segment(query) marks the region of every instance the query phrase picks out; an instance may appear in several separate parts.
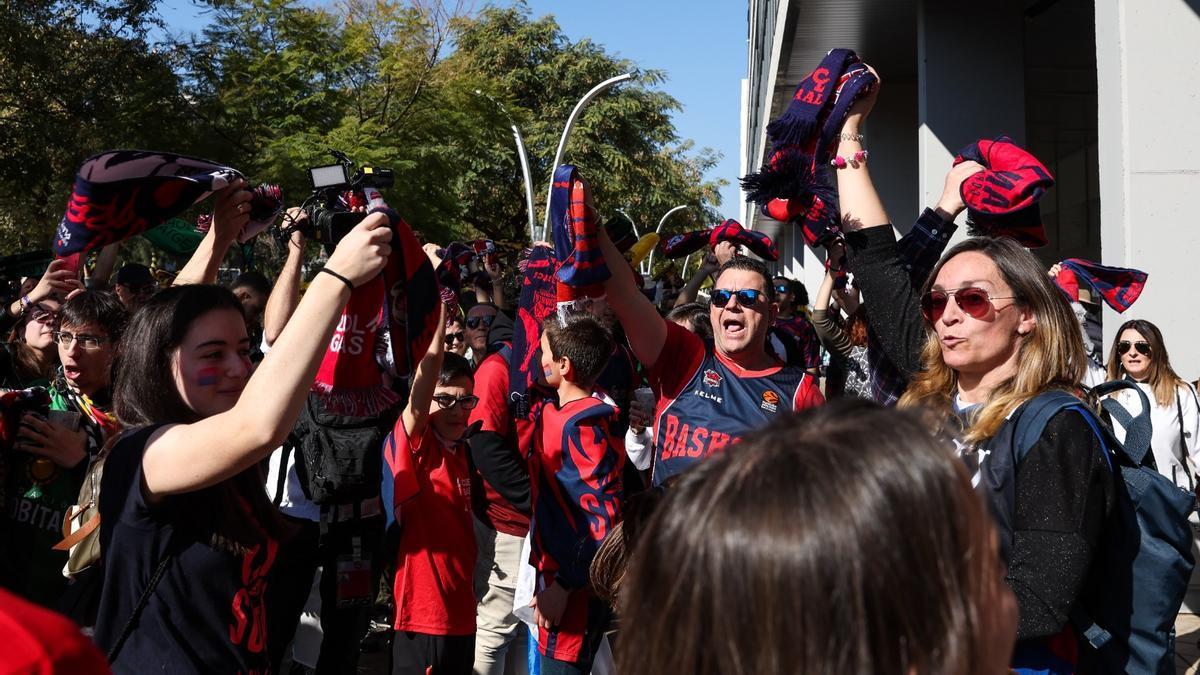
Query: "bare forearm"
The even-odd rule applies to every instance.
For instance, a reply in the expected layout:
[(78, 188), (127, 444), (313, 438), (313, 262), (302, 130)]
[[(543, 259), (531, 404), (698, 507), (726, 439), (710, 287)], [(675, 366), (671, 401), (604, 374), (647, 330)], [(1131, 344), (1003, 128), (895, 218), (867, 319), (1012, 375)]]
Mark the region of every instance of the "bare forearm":
[[(869, 160), (860, 162), (848, 162), (846, 167), (836, 170), (842, 226), (846, 231), (853, 231), (865, 228), (889, 225), (890, 221), (869, 174)], [(857, 128), (852, 128), (848, 125), (839, 144), (837, 154), (843, 157), (853, 157), (856, 152), (864, 149), (861, 140), (851, 140), (859, 133)]]
[(299, 301), (299, 290), (302, 272), (303, 247), (289, 242), (289, 254), (269, 297), (264, 313), (264, 340), (269, 346), (274, 344), (295, 311)]
[(218, 240), (215, 228), (211, 228), (185, 266), (176, 277), (172, 285), (181, 285), (214, 283), (222, 261), (233, 241)]
[(658, 360), (667, 336), (666, 322), (658, 313), (654, 306), (637, 287), (628, 268), (628, 264), (605, 233), (601, 231), (599, 238), (605, 261), (612, 273), (605, 283), (605, 290), (608, 296), (609, 306), (613, 308), (626, 332), (629, 343), (639, 361), (647, 368), (652, 368)]
[(690, 303), (695, 301), (698, 295), (699, 290), (709, 275), (709, 271), (702, 266), (691, 278), (680, 292), (675, 301), (674, 307), (678, 307), (684, 304)]
[(427, 352), (418, 364), (413, 377), (408, 404), (402, 414), (406, 432), (410, 438), (417, 437), (424, 432), (430, 406), (440, 373), (444, 357), (444, 346), (446, 307), (443, 303), (439, 303), (441, 309), (434, 336)]

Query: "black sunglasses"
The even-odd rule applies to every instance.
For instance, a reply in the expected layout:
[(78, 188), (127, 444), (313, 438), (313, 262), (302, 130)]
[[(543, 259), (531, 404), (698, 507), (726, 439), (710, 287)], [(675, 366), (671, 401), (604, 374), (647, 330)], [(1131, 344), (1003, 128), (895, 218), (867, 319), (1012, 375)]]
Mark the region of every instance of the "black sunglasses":
[(479, 402), (479, 398), (475, 395), (471, 395), (460, 397), (445, 394), (433, 396), (433, 399), (438, 405), (441, 410), (450, 409), (456, 406), (460, 406), (465, 410), (469, 411), (475, 408)]
[(711, 304), (716, 307), (727, 307), (731, 298), (736, 297), (739, 305), (743, 307), (752, 307), (765, 297), (765, 293), (756, 289), (743, 289), (734, 291), (726, 289), (716, 289), (710, 292)]
[(1152, 351), (1148, 342), (1142, 341), (1131, 342), (1127, 341), (1119, 341), (1117, 344), (1117, 354), (1121, 356), (1125, 355), (1131, 348), (1135, 349), (1138, 353), (1144, 356), (1151, 356)]
[(473, 329), (477, 329), (481, 327), (490, 327), (494, 321), (495, 315), (489, 315), (487, 316), (480, 316), (468, 318), (465, 324), (467, 328)]
[(455, 342), (460, 342), (465, 340), (465, 334), (462, 330), (458, 332), (445, 334), (444, 339), (446, 345), (451, 345)]

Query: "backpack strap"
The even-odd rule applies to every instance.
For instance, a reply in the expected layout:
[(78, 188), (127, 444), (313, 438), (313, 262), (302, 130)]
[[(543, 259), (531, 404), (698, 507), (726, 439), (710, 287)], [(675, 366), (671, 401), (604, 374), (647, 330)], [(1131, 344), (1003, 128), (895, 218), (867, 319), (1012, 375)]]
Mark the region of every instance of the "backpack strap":
[(296, 446), (293, 437), (290, 433), (285, 440), (281, 448), (281, 454), (275, 493), (272, 502), (277, 509), (281, 503), (284, 490), (286, 486), (288, 471), (288, 460)]
[(1141, 413), (1134, 417), (1120, 402), (1111, 398), (1104, 398), (1101, 403), (1102, 408), (1119, 424), (1125, 429), (1126, 434), (1123, 444), (1112, 449), (1123, 454), (1136, 466), (1142, 466), (1146, 460), (1151, 447), (1152, 431), (1150, 416), (1151, 405), (1146, 395), (1134, 382), (1124, 380), (1116, 380), (1097, 385), (1092, 391), (1098, 396), (1103, 397), (1124, 389), (1129, 389), (1137, 394), (1142, 404)]
[(1188, 490), (1195, 492), (1195, 485), (1192, 473), (1189, 464), (1186, 440), (1186, 433), (1184, 428), (1181, 401), (1182, 397), (1178, 385), (1175, 389), (1175, 395), (1178, 419), (1179, 435), (1179, 460), (1188, 481)]
[(130, 635), (141, 614), (148, 602), (150, 597), (173, 557), (173, 553), (169, 549), (163, 559), (158, 566), (138, 600), (129, 618), (124, 625), (120, 634), (106, 656), (109, 664), (113, 663)]
[(1073, 407), (1084, 407), (1083, 402), (1074, 395), (1062, 390), (1051, 390), (1042, 393), (1027, 401), (1018, 412), (1013, 435), (1016, 452), (1015, 459), (1019, 464), (1041, 437), (1048, 422), (1061, 411)]

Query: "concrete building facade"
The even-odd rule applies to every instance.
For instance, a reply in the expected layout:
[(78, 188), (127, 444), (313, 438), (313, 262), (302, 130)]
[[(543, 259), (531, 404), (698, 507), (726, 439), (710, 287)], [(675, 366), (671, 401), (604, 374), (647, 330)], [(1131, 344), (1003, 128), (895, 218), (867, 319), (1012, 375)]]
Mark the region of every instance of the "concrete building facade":
[[(966, 3), (953, 0), (749, 0), (748, 76), (742, 87), (742, 174), (761, 165), (769, 150), (765, 126), (785, 108), (796, 86), (831, 47), (850, 47), (878, 69), (884, 84), (882, 95), (864, 130), (873, 176), (895, 227), (903, 234), (923, 208), (936, 202), (955, 153), (974, 140), (1006, 134), (1038, 156), (1054, 174), (1057, 185), (1046, 194), (1041, 206), (1050, 244), (1034, 251), (1047, 265), (1072, 256), (1147, 271), (1150, 280), (1139, 302), (1123, 316), (1103, 307), (1104, 352), (1127, 317), (1148, 319), (1162, 328), (1174, 367), (1187, 379), (1200, 377), (1200, 293), (1194, 270), (1200, 266), (1200, 223), (1191, 201), (1200, 191), (1200, 0), (1012, 0), (994, 3)], [(780, 270), (816, 289), (822, 270), (820, 256), (805, 247), (795, 227), (772, 221), (745, 204), (742, 221), (777, 238), (781, 252)]]

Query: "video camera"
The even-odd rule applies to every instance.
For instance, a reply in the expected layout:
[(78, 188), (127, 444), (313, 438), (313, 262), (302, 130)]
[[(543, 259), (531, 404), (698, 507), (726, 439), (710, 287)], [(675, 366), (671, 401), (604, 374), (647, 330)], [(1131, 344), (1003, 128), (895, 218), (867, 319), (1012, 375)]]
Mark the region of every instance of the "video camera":
[(301, 206), (308, 219), (306, 224), (286, 223), (275, 232), (278, 239), (285, 242), (295, 228), (301, 229), (306, 237), (320, 242), (330, 254), (341, 238), (366, 217), (365, 211), (355, 211), (354, 208), (367, 205), (367, 201), (362, 192), (364, 188), (383, 189), (394, 185), (394, 172), (390, 169), (366, 166), (356, 168), (348, 156), (338, 150), (331, 150), (330, 154), (338, 161), (333, 164), (310, 168), (309, 172), (313, 190), (312, 194)]

